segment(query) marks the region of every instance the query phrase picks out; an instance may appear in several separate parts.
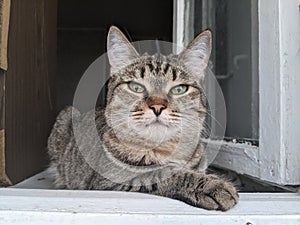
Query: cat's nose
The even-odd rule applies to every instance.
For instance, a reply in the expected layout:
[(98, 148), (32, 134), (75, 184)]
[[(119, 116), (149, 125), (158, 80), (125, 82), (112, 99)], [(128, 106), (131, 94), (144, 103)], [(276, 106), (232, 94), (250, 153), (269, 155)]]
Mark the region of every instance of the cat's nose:
[(152, 105), (148, 107), (152, 110), (153, 110), (154, 114), (157, 116), (159, 116), (162, 112), (165, 108), (166, 110), (166, 106), (164, 105), (158, 104), (160, 105), (156, 104), (158, 105)]
[(156, 116), (159, 116), (162, 112), (163, 110), (167, 108), (167, 105), (168, 103), (166, 99), (156, 96), (151, 96), (146, 99), (146, 102), (149, 108), (153, 111)]

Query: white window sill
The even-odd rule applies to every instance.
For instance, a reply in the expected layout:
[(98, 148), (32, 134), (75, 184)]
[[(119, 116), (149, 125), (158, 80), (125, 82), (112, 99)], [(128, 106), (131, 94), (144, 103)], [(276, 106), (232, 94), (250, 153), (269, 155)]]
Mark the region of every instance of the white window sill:
[[(71, 225), (90, 224), (104, 225), (115, 224), (129, 225), (140, 224), (146, 225), (155, 224), (176, 224), (180, 225), (189, 224), (223, 224), (256, 225), (261, 224), (265, 225), (269, 224), (276, 225), (291, 225), (300, 224), (300, 195), (288, 193), (240, 193), (241, 198), (239, 204), (227, 212), (211, 211), (196, 208), (179, 201), (166, 198), (138, 193), (134, 193), (103, 191), (82, 191), (60, 190), (38, 189), (30, 189), (20, 188), (21, 186), (26, 186), (26, 182), (16, 186), (19, 188), (4, 188), (0, 189), (0, 225), (28, 225), (36, 224), (40, 225), (47, 224)], [(45, 188), (49, 183), (47, 179), (43, 179), (43, 173), (32, 177), (37, 181), (41, 183), (39, 188)]]

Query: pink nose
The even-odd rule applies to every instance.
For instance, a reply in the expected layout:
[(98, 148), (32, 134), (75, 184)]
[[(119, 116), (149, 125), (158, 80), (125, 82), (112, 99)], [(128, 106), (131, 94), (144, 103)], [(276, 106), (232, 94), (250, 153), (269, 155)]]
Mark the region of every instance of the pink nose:
[(148, 107), (151, 109), (152, 109), (156, 116), (159, 116), (164, 109), (166, 109), (166, 106), (164, 105), (159, 105), (161, 104), (157, 105), (152, 105)]

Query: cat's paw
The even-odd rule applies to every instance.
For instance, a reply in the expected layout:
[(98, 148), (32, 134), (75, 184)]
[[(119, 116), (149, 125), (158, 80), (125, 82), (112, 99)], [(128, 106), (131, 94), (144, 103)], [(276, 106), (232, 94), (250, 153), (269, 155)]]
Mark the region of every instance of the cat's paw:
[(239, 199), (239, 196), (236, 189), (235, 188), (232, 184), (214, 176), (207, 175), (207, 179), (208, 178), (206, 182), (199, 185), (197, 189), (195, 191), (196, 205), (199, 207), (212, 210), (220, 210), (225, 211), (231, 208), (235, 205), (236, 205)]

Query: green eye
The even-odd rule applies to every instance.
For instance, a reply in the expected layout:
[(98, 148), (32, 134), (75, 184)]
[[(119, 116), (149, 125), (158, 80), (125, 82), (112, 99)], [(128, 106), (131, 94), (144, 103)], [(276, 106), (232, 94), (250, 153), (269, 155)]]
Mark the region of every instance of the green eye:
[(144, 92), (145, 90), (144, 86), (139, 84), (135, 82), (130, 82), (128, 85), (129, 87), (133, 92), (140, 93)]
[(175, 95), (180, 95), (186, 93), (188, 89), (188, 86), (186, 85), (180, 85), (176, 86), (171, 89), (171, 93)]

